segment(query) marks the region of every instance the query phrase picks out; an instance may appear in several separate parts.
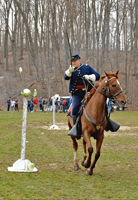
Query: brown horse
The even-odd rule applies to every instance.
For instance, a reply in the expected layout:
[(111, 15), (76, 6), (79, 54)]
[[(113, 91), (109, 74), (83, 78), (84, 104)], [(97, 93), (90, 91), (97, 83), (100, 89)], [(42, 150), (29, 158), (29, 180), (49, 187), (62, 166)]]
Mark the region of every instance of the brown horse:
[[(118, 103), (121, 107), (122, 106), (126, 104), (126, 98), (121, 87), (121, 85), (118, 79), (118, 71), (115, 73), (109, 73), (105, 72), (105, 75), (100, 78), (99, 83), (98, 81), (90, 92), (87, 98), (87, 103), (83, 111), (81, 118), (82, 129), (83, 143), (83, 147), (84, 151), (83, 160), (81, 164), (86, 168), (88, 168), (86, 172), (87, 175), (91, 175), (93, 174), (93, 170), (97, 161), (100, 156), (100, 152), (102, 143), (104, 138), (104, 131), (106, 127), (107, 121), (105, 114), (105, 109), (107, 97), (113, 100)], [(78, 171), (79, 167), (77, 156), (77, 152), (78, 146), (77, 139), (75, 136), (71, 136), (72, 142), (73, 140), (74, 156), (74, 169)], [(90, 137), (94, 137), (95, 140), (96, 138), (96, 152), (95, 157), (91, 165), (91, 159), (93, 151), (93, 148), (91, 142)], [(73, 126), (73, 122), (72, 118), (68, 115), (68, 121), (69, 131)], [(87, 144), (88, 154), (88, 158), (87, 155), (86, 146)]]

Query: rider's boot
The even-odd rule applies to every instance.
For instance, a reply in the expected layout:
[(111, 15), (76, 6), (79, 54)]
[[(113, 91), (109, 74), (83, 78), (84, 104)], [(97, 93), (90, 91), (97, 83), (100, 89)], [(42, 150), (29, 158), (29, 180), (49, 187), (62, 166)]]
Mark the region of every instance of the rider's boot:
[(71, 136), (77, 136), (77, 126), (76, 122), (77, 116), (75, 115), (72, 116), (74, 126), (72, 128), (69, 132), (68, 135)]
[(111, 132), (115, 132), (120, 128), (120, 124), (119, 124), (116, 122), (110, 119), (110, 114), (108, 113), (108, 109), (106, 104), (105, 111), (105, 112), (107, 120), (107, 124), (105, 130), (108, 131), (110, 130)]
[(74, 115), (72, 116), (73, 120), (73, 124), (75, 125), (77, 117), (78, 116)]
[(72, 128), (69, 132), (68, 135), (72, 136), (76, 136), (77, 138), (78, 134), (77, 135), (78, 130), (77, 132), (78, 128), (79, 116), (78, 117), (75, 115), (72, 116), (74, 126)]
[(108, 118), (107, 123), (105, 130), (108, 131), (110, 130), (111, 132), (115, 132), (120, 128), (120, 124), (119, 124), (116, 122), (110, 119), (109, 120)]
[(73, 122), (74, 126), (72, 128), (69, 132), (68, 135), (70, 136), (74, 136), (78, 138), (76, 139), (80, 139), (82, 134), (81, 123), (80, 116), (77, 116), (73, 115), (72, 118), (73, 118)]

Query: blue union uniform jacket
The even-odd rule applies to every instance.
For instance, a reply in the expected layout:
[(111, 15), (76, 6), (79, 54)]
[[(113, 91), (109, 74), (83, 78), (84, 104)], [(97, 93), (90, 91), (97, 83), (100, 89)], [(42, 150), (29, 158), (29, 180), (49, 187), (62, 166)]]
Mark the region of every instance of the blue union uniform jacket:
[(69, 91), (69, 92), (73, 94), (75, 89), (77, 85), (84, 85), (84, 82), (83, 81), (84, 79), (87, 86), (87, 79), (86, 81), (83, 77), (83, 79), (81, 78), (85, 75), (88, 75), (95, 74), (96, 78), (96, 80), (99, 80), (100, 76), (90, 65), (86, 64), (81, 64), (81, 66), (77, 71), (77, 68), (74, 68), (74, 70), (76, 71), (72, 72), (72, 76), (70, 77), (66, 75), (66, 72), (64, 75), (64, 79), (66, 80), (70, 80)]

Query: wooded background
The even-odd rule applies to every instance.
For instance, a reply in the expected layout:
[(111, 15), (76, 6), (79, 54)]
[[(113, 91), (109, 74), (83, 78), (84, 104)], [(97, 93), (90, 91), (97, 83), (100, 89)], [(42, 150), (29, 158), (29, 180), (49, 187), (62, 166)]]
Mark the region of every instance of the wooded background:
[[(81, 56), (83, 64), (92, 55), (92, 60), (88, 63), (103, 76), (104, 71), (111, 72), (119, 70), (120, 80), (128, 101), (128, 105), (133, 109), (137, 109), (138, 105), (138, 94), (137, 90), (138, 84), (138, 6), (138, 0), (51, 0), (0, 0), (0, 86), (0, 97), (1, 105), (5, 105), (8, 97), (20, 98), (20, 93), (23, 88), (30, 87), (32, 94), (34, 87), (38, 92), (38, 97), (50, 97), (56, 93), (60, 95), (69, 95), (68, 90), (68, 82), (63, 79), (64, 72), (70, 66), (70, 46), (73, 55), (77, 53)], [(23, 71), (20, 75), (18, 67), (22, 67)]]

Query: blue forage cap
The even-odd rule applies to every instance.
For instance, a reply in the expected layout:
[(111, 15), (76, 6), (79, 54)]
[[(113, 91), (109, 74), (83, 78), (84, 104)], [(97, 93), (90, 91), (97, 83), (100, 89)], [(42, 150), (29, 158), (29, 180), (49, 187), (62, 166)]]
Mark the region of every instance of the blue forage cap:
[(77, 54), (73, 55), (72, 56), (72, 62), (74, 60), (78, 60), (82, 58)]

